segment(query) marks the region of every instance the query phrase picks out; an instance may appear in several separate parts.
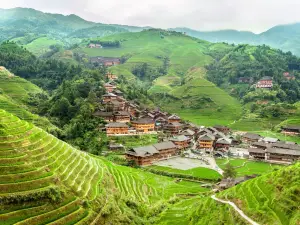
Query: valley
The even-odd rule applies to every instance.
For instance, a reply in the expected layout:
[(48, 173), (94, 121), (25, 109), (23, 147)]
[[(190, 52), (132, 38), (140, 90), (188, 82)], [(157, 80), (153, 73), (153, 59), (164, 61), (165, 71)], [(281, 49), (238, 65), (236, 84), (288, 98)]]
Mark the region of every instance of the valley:
[[(223, 32), (203, 33), (183, 28), (165, 29), (98, 23), (87, 21), (73, 14), (68, 16), (40, 12), (34, 9), (17, 8), (13, 9), (0, 9), (0, 225), (21, 224), (104, 224), (206, 225), (261, 224), (299, 225), (300, 221), (299, 195), (300, 165), (300, 85), (299, 58), (288, 51), (290, 47), (280, 50), (255, 42), (250, 33)], [(234, 44), (224, 43), (230, 35), (235, 37)], [(270, 37), (267, 43), (272, 44), (274, 40)]]

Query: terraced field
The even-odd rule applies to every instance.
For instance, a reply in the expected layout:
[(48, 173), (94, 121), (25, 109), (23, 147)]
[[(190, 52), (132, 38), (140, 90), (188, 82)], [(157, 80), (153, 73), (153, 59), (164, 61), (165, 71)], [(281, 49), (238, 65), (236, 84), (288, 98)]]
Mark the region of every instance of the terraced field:
[(284, 168), (272, 173), (267, 174), (255, 179), (248, 181), (222, 192), (218, 196), (219, 198), (231, 200), (249, 216), (262, 224), (279, 224), (286, 225), (299, 224), (300, 220), (300, 210), (299, 206), (300, 198), (299, 196), (300, 164), (298, 164)]
[(93, 156), (75, 149), (39, 128), (12, 115), (0, 109), (0, 217), (1, 224), (73, 224), (77, 223), (81, 224), (92, 223), (97, 224), (105, 218), (111, 217), (128, 221), (128, 216), (133, 213), (131, 208), (126, 205), (133, 201), (137, 206), (142, 205), (150, 210), (153, 205), (160, 204), (178, 194), (198, 193), (206, 191), (197, 184), (187, 182), (175, 183), (173, 179), (156, 175), (132, 168), (117, 166), (101, 157)]

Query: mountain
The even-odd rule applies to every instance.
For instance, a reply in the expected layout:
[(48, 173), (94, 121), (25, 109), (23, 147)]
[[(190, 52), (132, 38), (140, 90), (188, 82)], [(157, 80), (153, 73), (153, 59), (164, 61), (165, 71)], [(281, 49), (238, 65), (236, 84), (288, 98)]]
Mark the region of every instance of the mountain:
[[(299, 59), (295, 56), (267, 46), (253, 46), (245, 44), (235, 46), (224, 43), (213, 43), (190, 37), (181, 32), (152, 29), (134, 33), (123, 33), (101, 38), (94, 38), (84, 42), (72, 52), (84, 56), (82, 60), (86, 61), (91, 57), (101, 56), (106, 57), (121, 57), (125, 62), (109, 69), (118, 75), (122, 75), (129, 81), (133, 81), (148, 90), (148, 94), (157, 106), (168, 111), (177, 113), (186, 119), (202, 125), (212, 125), (216, 124), (233, 125), (241, 118), (243, 108), (247, 110), (243, 117), (251, 117), (251, 125), (246, 129), (266, 129), (262, 127), (258, 128), (253, 124), (269, 124), (274, 122), (257, 121), (261, 119), (274, 120), (272, 119), (284, 120), (291, 116), (289, 107), (294, 108), (296, 113), (298, 107), (282, 105), (277, 103), (286, 103), (293, 104), (300, 100), (299, 71), (289, 67), (300, 64)], [(273, 78), (274, 88), (271, 92), (255, 89), (254, 84), (266, 75)], [(119, 43), (119, 46), (97, 49), (91, 49), (86, 47), (89, 42), (97, 43)], [(283, 72), (289, 72), (294, 75), (295, 80), (288, 80), (283, 76)], [(242, 77), (252, 78), (252, 82), (243, 84), (238, 81)], [(265, 101), (268, 106), (259, 104), (260, 101)]]
[[(42, 43), (34, 44), (39, 51), (33, 51), (35, 54), (40, 55), (48, 51), (51, 45), (58, 45), (68, 47), (74, 44), (81, 42), (81, 38), (94, 37), (100, 37), (116, 33), (132, 31), (140, 31), (144, 29), (141, 27), (114, 25), (104, 24), (87, 21), (73, 14), (65, 16), (66, 15), (57, 14), (43, 13), (43, 12), (28, 8), (15, 8), (11, 9), (1, 9), (0, 22), (0, 42), (6, 40), (14, 40), (19, 44), (27, 47), (27, 45), (34, 41)], [(32, 50), (36, 50), (30, 46)], [(41, 47), (43, 51), (41, 53)]]
[(0, 216), (1, 224), (44, 224), (48, 223), (55, 224), (149, 224), (162, 211), (170, 204), (176, 200), (175, 194), (201, 194), (205, 189), (196, 184), (188, 182), (176, 183), (174, 179), (156, 175), (136, 169), (116, 165), (101, 157), (94, 156), (78, 150), (31, 124), (24, 121), (5, 111), (0, 109)]
[(211, 31), (212, 32), (199, 31), (187, 28), (171, 28), (168, 30), (172, 30), (180, 32), (185, 32), (187, 35), (201, 39), (216, 43), (217, 42), (224, 42), (238, 44), (244, 44), (246, 43), (251, 44), (255, 44), (257, 43), (259, 39), (256, 34), (246, 31), (229, 30)]
[[(122, 57), (126, 60), (123, 64), (113, 67), (110, 70), (118, 75), (123, 75), (128, 81), (132, 81), (141, 85), (144, 89), (148, 89), (148, 93), (154, 100), (157, 106), (171, 112), (177, 113), (194, 122), (204, 122), (207, 124), (218, 122), (225, 124), (232, 122), (241, 115), (241, 106), (238, 101), (212, 83), (207, 80), (205, 67), (214, 61), (214, 57), (210, 55), (215, 49), (230, 49), (233, 47), (225, 44), (214, 44), (187, 36), (177, 32), (168, 31), (157, 29), (151, 29), (140, 32), (132, 33), (123, 33), (101, 38), (92, 38), (90, 42), (121, 42), (120, 46), (98, 49), (91, 49), (86, 47), (89, 42), (84, 42), (77, 48), (72, 51), (75, 53), (85, 54), (89, 57), (99, 56), (110, 57)], [(223, 121), (218, 121), (219, 115), (223, 114)]]
[(169, 29), (181, 32), (185, 32), (186, 34), (194, 37), (212, 42), (224, 42), (238, 44), (268, 45), (274, 48), (280, 49), (286, 52), (289, 51), (298, 56), (300, 56), (300, 43), (299, 39), (300, 35), (300, 23), (280, 25), (273, 27), (268, 30), (264, 32), (259, 34), (255, 34), (251, 32), (244, 31), (230, 30), (223, 30), (207, 32), (200, 31), (194, 30), (187, 28), (175, 28)]

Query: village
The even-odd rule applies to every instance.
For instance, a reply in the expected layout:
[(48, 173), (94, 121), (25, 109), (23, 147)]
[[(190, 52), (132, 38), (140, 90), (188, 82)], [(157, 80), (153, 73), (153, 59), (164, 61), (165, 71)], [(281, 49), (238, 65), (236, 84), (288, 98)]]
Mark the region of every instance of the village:
[[(180, 158), (190, 158), (205, 162), (200, 164), (222, 173), (214, 161), (215, 158), (223, 158), (234, 157), (267, 162), (277, 164), (290, 164), (300, 158), (300, 146), (293, 142), (282, 141), (276, 138), (268, 137), (264, 137), (254, 133), (238, 132), (233, 132), (228, 126), (217, 125), (210, 127), (199, 126), (182, 120), (178, 115), (164, 112), (159, 109), (150, 110), (141, 108), (135, 102), (126, 100), (123, 94), (117, 87), (116, 81), (118, 76), (109, 72), (106, 75), (108, 82), (103, 85), (106, 91), (101, 102), (102, 110), (95, 111), (94, 116), (103, 118), (107, 123), (103, 129), (108, 137), (140, 136), (145, 135), (156, 134), (160, 135), (158, 142), (152, 145), (136, 147), (124, 150), (124, 146), (119, 144), (111, 143), (109, 147), (112, 151), (121, 150), (125, 151), (125, 156), (128, 161), (133, 161), (140, 166), (147, 166), (160, 163), (164, 164), (167, 160), (172, 167), (172, 163), (180, 164)], [(282, 133), (286, 135), (300, 135), (300, 125), (282, 127)], [(268, 81), (260, 82), (256, 85), (260, 84), (268, 88), (273, 84)]]

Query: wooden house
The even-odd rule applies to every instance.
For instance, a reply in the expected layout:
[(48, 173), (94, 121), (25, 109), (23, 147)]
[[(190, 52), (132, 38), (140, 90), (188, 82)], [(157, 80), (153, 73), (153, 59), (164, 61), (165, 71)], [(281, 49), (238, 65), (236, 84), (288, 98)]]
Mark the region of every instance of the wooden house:
[(106, 107), (107, 111), (114, 111), (112, 112), (120, 111), (124, 111), (125, 107), (125, 103), (117, 101), (118, 100), (113, 100), (111, 101), (106, 103)]
[(292, 75), (288, 72), (284, 72), (283, 75), (285, 79), (290, 80), (295, 80), (296, 79), (294, 75)]
[(163, 142), (148, 146), (133, 148), (126, 152), (126, 158), (128, 161), (133, 160), (139, 165), (143, 166), (147, 165), (151, 165), (154, 162), (160, 160), (168, 159), (168, 158), (173, 156), (178, 155), (179, 152), (176, 146), (176, 145), (169, 141), (170, 142)]
[(294, 161), (296, 161), (300, 159), (300, 146), (295, 144), (286, 144), (278, 143), (274, 143), (266, 149), (266, 159), (269, 161), (275, 161), (286, 162), (290, 163)]
[(158, 158), (161, 159), (166, 159), (172, 156), (178, 155), (179, 153), (179, 152), (176, 145), (172, 142), (171, 141), (167, 141), (165, 142), (157, 143), (153, 145), (159, 152)]
[(216, 141), (215, 145), (215, 149), (221, 150), (228, 151), (230, 146), (231, 146), (231, 139), (225, 138), (220, 138)]
[(198, 139), (198, 145), (200, 149), (204, 149), (213, 150), (214, 144), (214, 142), (216, 138), (211, 134), (208, 133), (206, 134), (201, 135)]
[(112, 93), (108, 93), (106, 94), (105, 94), (102, 96), (104, 104), (105, 103), (110, 102), (110, 101), (117, 100), (117, 95), (116, 95)]
[(284, 135), (289, 135), (293, 136), (296, 135), (300, 135), (300, 125), (286, 125), (288, 126), (283, 126), (281, 129), (281, 133), (286, 134)]
[(91, 57), (90, 60), (91, 63), (96, 64), (107, 66), (111, 66), (118, 65), (121, 63), (120, 58), (108, 57), (104, 57), (99, 56), (95, 57)]
[(260, 135), (252, 133), (244, 133), (246, 134), (242, 135), (242, 141), (246, 143), (250, 143), (257, 142), (262, 138)]
[(116, 88), (116, 86), (111, 84), (112, 83), (106, 83), (105, 85), (104, 83), (104, 87), (106, 91), (106, 92), (110, 93), (114, 91)]
[(133, 127), (135, 128), (137, 133), (146, 133), (153, 132), (155, 127), (155, 123), (152, 119), (148, 118), (140, 118), (142, 119), (135, 120), (131, 122), (132, 126)]
[(114, 120), (115, 122), (128, 123), (130, 122), (130, 113), (126, 111), (118, 111), (113, 113), (114, 117)]
[(189, 147), (190, 145), (190, 138), (187, 137), (183, 135), (178, 135), (180, 136), (176, 136), (169, 139), (171, 141), (176, 145), (178, 149), (185, 149)]
[(106, 112), (98, 111), (93, 114), (95, 117), (99, 117), (103, 118), (104, 121), (108, 122), (112, 122), (114, 121), (114, 117), (113, 112)]
[(128, 134), (129, 132), (129, 128), (127, 124), (123, 123), (122, 123), (112, 122), (114, 123), (110, 123), (106, 125), (106, 132), (107, 136), (120, 135)]
[(187, 137), (191, 140), (194, 139), (196, 133), (194, 133), (196, 132), (190, 129), (185, 129), (187, 130), (182, 130), (184, 131), (180, 132), (180, 135), (183, 135)]
[(125, 156), (128, 161), (134, 160), (138, 165), (143, 166), (150, 165), (158, 158), (159, 152), (155, 147), (151, 145), (151, 146), (138, 147), (130, 149), (131, 150), (127, 151)]
[(181, 122), (181, 118), (178, 116), (174, 114), (168, 117), (168, 123), (170, 123), (177, 122), (177, 123)]
[(268, 76), (266, 76), (264, 77), (257, 82), (256, 87), (257, 88), (262, 88), (269, 89), (273, 87), (273, 78)]
[(173, 123), (169, 123), (165, 125), (163, 129), (164, 129), (165, 132), (172, 134), (178, 134), (180, 133), (183, 126), (184, 125), (178, 122), (171, 122)]
[(248, 149), (249, 153), (249, 157), (253, 159), (262, 160), (270, 162), (283, 163), (290, 163), (294, 161), (296, 161), (300, 159), (300, 146), (295, 144), (279, 143), (272, 143), (270, 144), (262, 142), (257, 142), (252, 144), (250, 148)]
[(117, 89), (116, 88), (113, 92), (114, 94), (120, 97), (123, 97), (123, 92)]
[(228, 134), (232, 131), (231, 130), (229, 127), (220, 125), (215, 125), (214, 128), (218, 131), (223, 133), (227, 135)]

